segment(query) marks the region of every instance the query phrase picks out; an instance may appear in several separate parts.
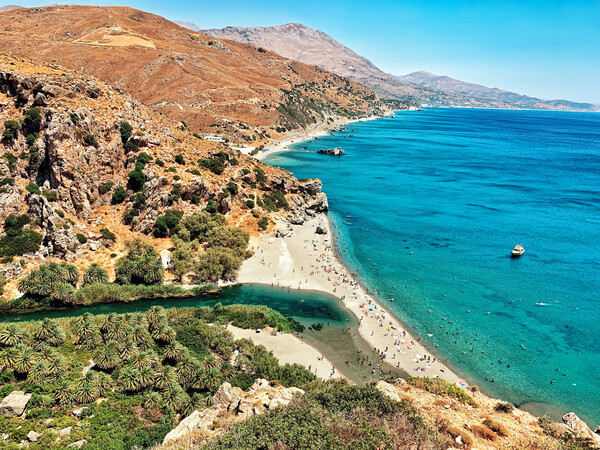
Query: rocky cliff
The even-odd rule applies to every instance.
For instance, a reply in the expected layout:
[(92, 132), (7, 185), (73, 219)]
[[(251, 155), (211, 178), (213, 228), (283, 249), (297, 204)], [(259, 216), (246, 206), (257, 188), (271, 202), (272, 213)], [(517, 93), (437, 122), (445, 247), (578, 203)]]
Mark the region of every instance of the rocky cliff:
[[(299, 181), (286, 171), (265, 165), (222, 144), (198, 139), (184, 126), (157, 113), (129, 95), (107, 85), (88, 75), (26, 60), (0, 56), (0, 156), (0, 224), (10, 215), (28, 214), (30, 221), (11, 228), (6, 224), (0, 235), (0, 239), (17, 230), (31, 231), (41, 236), (42, 245), (32, 253), (5, 248), (7, 254), (25, 255), (17, 259), (5, 257), (0, 269), (7, 279), (15, 279), (49, 256), (75, 262), (77, 266), (86, 267), (92, 262), (101, 262), (110, 269), (116, 256), (122, 252), (124, 240), (137, 236), (153, 237), (149, 234), (158, 217), (170, 209), (180, 211), (185, 215), (203, 210), (210, 202), (227, 217), (230, 224), (242, 226), (252, 233), (258, 233), (257, 218), (277, 214), (296, 223), (302, 223), (307, 216), (327, 209), (327, 199), (318, 180)], [(154, 239), (158, 248), (170, 247), (169, 239)]]

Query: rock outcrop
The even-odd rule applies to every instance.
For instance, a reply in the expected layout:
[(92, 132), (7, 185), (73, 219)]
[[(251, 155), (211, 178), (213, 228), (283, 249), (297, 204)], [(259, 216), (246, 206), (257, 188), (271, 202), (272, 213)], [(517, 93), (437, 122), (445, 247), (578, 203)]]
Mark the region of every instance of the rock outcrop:
[(247, 393), (237, 387), (232, 387), (230, 383), (223, 383), (213, 397), (213, 407), (195, 411), (180, 422), (178, 426), (165, 436), (163, 444), (175, 443), (180, 439), (185, 437), (188, 433), (201, 431), (208, 437), (213, 437), (227, 430), (216, 426), (217, 423), (233, 423), (261, 414), (270, 409), (288, 405), (296, 394), (304, 394), (303, 390), (294, 387), (286, 388), (280, 385), (271, 385), (266, 379), (257, 379)]
[(12, 391), (9, 395), (4, 398), (0, 404), (0, 415), (7, 416), (18, 417), (22, 415), (28, 403), (32, 396), (32, 394), (27, 394), (22, 391)]
[(319, 154), (323, 154), (335, 156), (340, 156), (345, 155), (345, 151), (339, 147), (335, 147), (337, 148), (321, 149), (316, 152)]
[(585, 422), (583, 422), (574, 412), (570, 412), (562, 417), (564, 423), (570, 431), (576, 435), (581, 437), (590, 439), (597, 447), (600, 447), (600, 435), (590, 429)]

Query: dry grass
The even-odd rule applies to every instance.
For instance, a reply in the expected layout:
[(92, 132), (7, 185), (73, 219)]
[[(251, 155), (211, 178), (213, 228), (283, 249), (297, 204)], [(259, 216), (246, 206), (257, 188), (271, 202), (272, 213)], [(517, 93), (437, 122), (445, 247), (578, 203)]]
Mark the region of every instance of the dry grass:
[(486, 426), (482, 424), (473, 424), (470, 428), (473, 433), (479, 437), (486, 440), (492, 441), (496, 440), (497, 436), (497, 434), (489, 428)]
[(498, 435), (506, 437), (510, 434), (508, 429), (502, 423), (497, 420), (491, 419), (487, 419), (483, 421), (483, 425), (487, 426), (489, 428), (493, 431), (497, 433)]

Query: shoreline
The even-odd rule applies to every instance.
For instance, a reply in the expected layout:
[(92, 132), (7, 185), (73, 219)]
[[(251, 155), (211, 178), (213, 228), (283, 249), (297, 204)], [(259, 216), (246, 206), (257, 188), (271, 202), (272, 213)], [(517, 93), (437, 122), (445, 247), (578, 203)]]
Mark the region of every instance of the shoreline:
[[(466, 381), (446, 364), (435, 357), (406, 326), (395, 317), (373, 296), (364, 289), (350, 272), (341, 262), (335, 253), (330, 223), (326, 215), (322, 214), (311, 219), (304, 224), (292, 226), (294, 233), (286, 238), (276, 238), (271, 235), (252, 237), (250, 241), (250, 248), (255, 252), (253, 256), (244, 262), (239, 272), (238, 283), (258, 283), (294, 289), (305, 289), (324, 292), (337, 297), (346, 309), (353, 313), (359, 320), (358, 328), (353, 330), (381, 356), (384, 362), (413, 376), (439, 377), (453, 384), (467, 385)], [(317, 234), (316, 229), (319, 225), (327, 228), (326, 234)]]
[(253, 156), (257, 160), (262, 161), (268, 156), (277, 153), (291, 150), (289, 146), (316, 138), (317, 137), (326, 136), (334, 129), (341, 126), (346, 126), (353, 123), (375, 120), (388, 116), (371, 116), (365, 118), (341, 120), (335, 120), (331, 123), (323, 122), (318, 123), (310, 129), (282, 138), (270, 144)]

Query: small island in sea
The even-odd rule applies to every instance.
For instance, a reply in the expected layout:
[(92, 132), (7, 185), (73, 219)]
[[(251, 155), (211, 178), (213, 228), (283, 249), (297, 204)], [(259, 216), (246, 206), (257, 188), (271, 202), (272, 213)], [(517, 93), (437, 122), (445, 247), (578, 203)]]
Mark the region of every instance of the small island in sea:
[[(581, 186), (572, 182), (551, 205), (543, 179), (569, 177), (567, 159), (589, 159), (597, 120), (592, 113), (447, 109), (442, 106), (592, 110), (594, 105), (491, 93), (481, 87), (457, 94), (459, 84), (413, 74), (410, 82), (386, 74), (326, 34), (298, 24), (239, 32), (234, 28), (199, 32), (150, 13), (130, 8), (67, 5), (35, 8), (2, 7), (0, 22), (11, 33), (0, 36), (0, 257), (0, 444), (5, 447), (106, 449), (253, 448), (586, 449), (600, 447), (594, 375), (582, 369), (576, 352), (595, 362), (595, 348), (585, 349), (593, 273), (576, 239), (562, 252), (579, 265), (578, 281), (587, 287), (569, 297), (563, 291), (573, 275), (562, 258), (548, 259), (557, 227), (587, 239), (592, 236), (593, 190), (598, 173), (592, 165), (578, 171)], [(313, 51), (328, 49), (331, 60), (351, 58), (353, 70), (323, 64), (293, 53), (298, 34)], [(535, 233), (517, 226), (524, 218), (502, 209), (517, 199), (537, 221)], [(533, 175), (520, 181), (494, 151), (500, 145), (506, 162), (516, 160)], [(498, 281), (498, 273), (509, 274), (513, 285), (528, 287), (522, 294)], [(528, 247), (522, 258), (509, 258), (516, 242)], [(543, 277), (542, 268), (552, 268), (552, 277)], [(563, 335), (551, 323), (573, 331)]]

